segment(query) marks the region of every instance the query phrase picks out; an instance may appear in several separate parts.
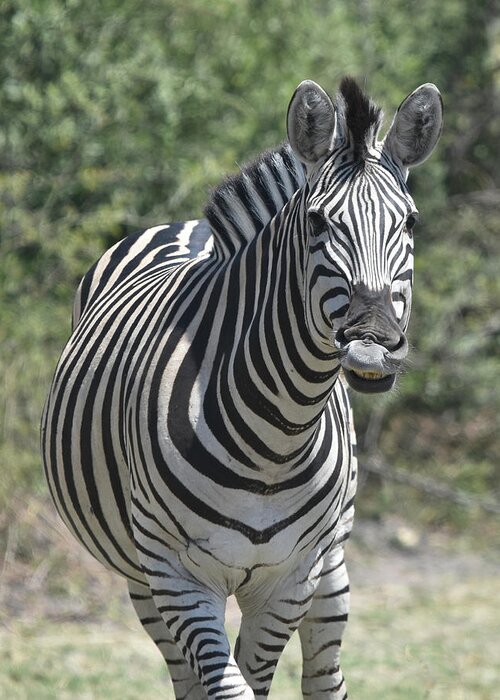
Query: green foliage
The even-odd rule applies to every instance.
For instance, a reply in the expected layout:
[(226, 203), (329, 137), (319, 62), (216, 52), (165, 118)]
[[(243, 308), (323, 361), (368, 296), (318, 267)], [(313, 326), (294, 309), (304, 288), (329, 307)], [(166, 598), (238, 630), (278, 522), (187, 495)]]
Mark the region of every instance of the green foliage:
[(390, 117), (403, 97), (421, 83), (433, 80), (443, 92), (447, 119), (441, 145), (432, 159), (412, 175), (412, 189), (425, 219), (417, 236), (418, 259), (413, 320), (414, 363), (392, 400), (357, 405), (362, 442), (380, 410), (386, 415), (380, 446), (389, 457), (417, 469), (433, 463), (460, 465), (459, 473), (443, 467), (444, 476), (453, 482), (462, 474), (480, 473), (475, 490), (498, 488), (499, 476), (494, 469), (477, 470), (478, 465), (493, 465), (498, 451), (498, 399), (494, 380), (499, 375), (498, 186), (496, 179), (499, 129), (497, 64), (500, 43), (492, 0), (424, 0), (366, 1), (244, 0), (156, 0), (152, 2), (105, 0), (90, 7), (82, 0), (6, 0), (0, 4), (0, 350), (0, 368), (3, 390), (0, 400), (0, 506), (15, 489), (34, 489), (41, 483), (37, 432), (42, 403), (58, 353), (68, 335), (71, 298), (82, 274), (109, 245), (134, 229), (164, 221), (200, 217), (209, 187), (250, 156), (283, 140), (286, 105), (298, 81), (310, 76), (334, 93), (341, 74), (351, 74), (362, 80)]

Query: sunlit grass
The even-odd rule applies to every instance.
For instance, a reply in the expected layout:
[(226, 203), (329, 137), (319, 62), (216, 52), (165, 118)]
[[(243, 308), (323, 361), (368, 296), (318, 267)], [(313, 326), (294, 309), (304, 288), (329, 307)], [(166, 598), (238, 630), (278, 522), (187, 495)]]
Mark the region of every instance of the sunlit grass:
[(46, 624), (34, 629), (3, 631), (0, 640), (0, 697), (15, 700), (56, 700), (125, 699), (165, 697), (167, 674), (154, 647), (140, 631), (117, 629), (105, 630), (96, 625), (71, 623), (62, 625)]
[[(402, 586), (365, 588), (353, 592), (353, 611), (344, 643), (343, 668), (348, 681), (350, 696), (356, 700), (451, 700), (495, 700), (500, 686), (500, 611), (494, 606), (499, 586), (496, 577), (444, 584), (442, 590), (431, 594), (420, 588), (413, 592)], [(44, 622), (35, 625), (14, 623), (0, 630), (0, 697), (12, 700), (116, 700), (152, 700), (160, 697), (174, 700), (161, 657), (134, 620), (132, 611), (126, 608), (120, 622), (107, 625)], [(294, 637), (286, 649), (278, 668), (270, 696), (271, 700), (296, 700), (300, 698), (300, 656), (298, 639)]]

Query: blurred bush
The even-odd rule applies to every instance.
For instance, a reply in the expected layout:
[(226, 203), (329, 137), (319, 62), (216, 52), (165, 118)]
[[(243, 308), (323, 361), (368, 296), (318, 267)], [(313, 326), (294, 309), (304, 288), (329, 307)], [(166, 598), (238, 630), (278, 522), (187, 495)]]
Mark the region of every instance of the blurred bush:
[[(412, 323), (413, 364), (391, 399), (356, 401), (361, 444), (408, 468), (421, 470), (477, 492), (499, 492), (498, 396), (500, 311), (499, 253), (500, 195), (498, 180), (500, 38), (494, 0), (420, 0), (299, 1), (285, 0), (152, 0), (105, 0), (90, 7), (82, 0), (4, 0), (0, 7), (0, 371), (3, 389), (0, 399), (0, 505), (7, 505), (12, 492), (43, 490), (38, 452), (38, 421), (57, 355), (69, 333), (71, 297), (82, 274), (108, 246), (131, 231), (158, 222), (200, 217), (208, 188), (246, 159), (283, 139), (286, 107), (297, 82), (310, 76), (333, 93), (343, 73), (357, 76), (390, 116), (404, 96), (422, 82), (435, 81), (444, 95), (446, 123), (441, 145), (430, 161), (412, 175), (412, 191), (424, 215), (417, 236), (415, 307)], [(370, 506), (376, 510), (388, 507), (375, 499)], [(438, 508), (425, 518), (439, 519)]]

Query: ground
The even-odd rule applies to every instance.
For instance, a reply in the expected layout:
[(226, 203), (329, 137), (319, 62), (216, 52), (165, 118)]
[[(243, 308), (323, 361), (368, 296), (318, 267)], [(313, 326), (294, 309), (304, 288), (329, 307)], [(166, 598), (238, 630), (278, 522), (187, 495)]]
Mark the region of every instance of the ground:
[[(449, 533), (422, 533), (396, 518), (382, 522), (358, 521), (347, 554), (352, 589), (351, 616), (343, 648), (343, 666), (353, 700), (420, 700), (494, 700), (500, 697), (500, 613), (497, 602), (500, 579), (500, 564), (488, 550), (474, 551), (462, 548)], [(173, 698), (161, 658), (138, 624), (127, 598), (124, 581), (105, 570), (79, 547), (57, 518), (51, 506), (43, 499), (18, 504), (18, 517), (3, 528), (5, 536), (0, 554), (0, 697), (15, 700), (116, 700)], [(298, 640), (293, 638), (284, 653), (273, 686), (270, 700), (300, 700), (300, 658)], [(226, 623), (234, 640), (239, 614), (233, 599), (229, 600)]]

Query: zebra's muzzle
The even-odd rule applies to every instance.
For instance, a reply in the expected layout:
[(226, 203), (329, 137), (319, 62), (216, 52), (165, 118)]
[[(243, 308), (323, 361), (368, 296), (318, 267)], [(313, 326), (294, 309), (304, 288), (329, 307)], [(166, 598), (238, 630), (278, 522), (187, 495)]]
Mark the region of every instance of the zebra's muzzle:
[(342, 325), (335, 334), (335, 344), (340, 351), (340, 359), (347, 381), (353, 389), (365, 393), (377, 393), (387, 391), (392, 388), (401, 365), (407, 354), (408, 348), (406, 337), (399, 325), (392, 302), (389, 285), (379, 290), (370, 290), (363, 282), (354, 286), (347, 315)]
[(394, 384), (402, 359), (406, 356), (407, 348), (406, 342), (395, 351), (391, 351), (369, 339), (353, 340), (341, 348), (341, 364), (348, 383), (354, 390), (364, 393), (376, 393), (388, 391)]

